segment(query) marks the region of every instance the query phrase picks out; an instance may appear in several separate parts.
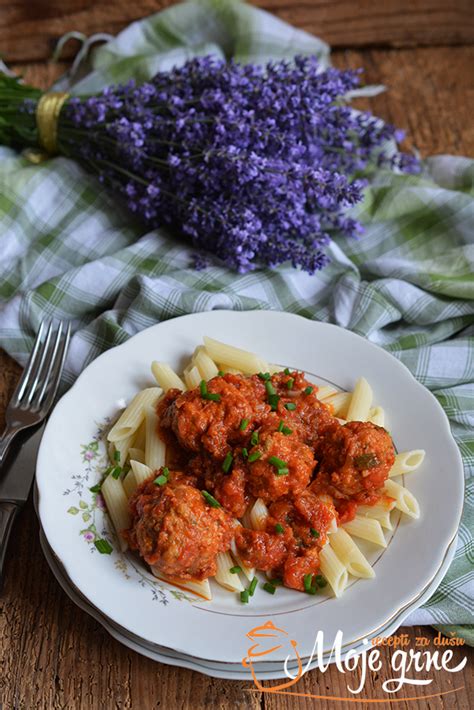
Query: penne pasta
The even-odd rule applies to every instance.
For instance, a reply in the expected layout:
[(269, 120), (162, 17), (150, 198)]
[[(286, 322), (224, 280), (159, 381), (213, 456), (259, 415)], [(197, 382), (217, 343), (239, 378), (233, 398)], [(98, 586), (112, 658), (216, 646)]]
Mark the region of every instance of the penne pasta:
[(153, 470), (149, 467), (143, 463), (139, 462), (135, 460), (130, 461), (131, 470), (133, 471), (137, 485), (139, 485), (146, 480), (150, 478), (153, 474)]
[(190, 592), (208, 601), (212, 600), (212, 594), (208, 578), (205, 580), (186, 580), (176, 579), (163, 574), (155, 567), (151, 565), (151, 570), (154, 576), (163, 581), (182, 590)]
[(146, 434), (146, 424), (145, 419), (138, 429), (134, 437), (133, 442), (133, 448), (143, 450), (143, 452), (145, 448)]
[(340, 392), (336, 394), (328, 397), (324, 399), (324, 404), (331, 405), (333, 412), (334, 416), (345, 418), (348, 410), (352, 395), (350, 392)]
[(145, 463), (145, 454), (144, 450), (137, 448), (131, 447), (128, 452), (129, 458), (130, 460), (134, 460), (141, 463)]
[(266, 525), (266, 521), (268, 516), (268, 509), (264, 502), (259, 498), (258, 498), (253, 505), (249, 513), (249, 517), (250, 527), (255, 530), (264, 530)]
[(320, 401), (324, 401), (327, 398), (337, 394), (338, 390), (333, 387), (329, 385), (323, 385), (325, 386), (318, 387), (317, 393), (317, 397)]
[(145, 454), (145, 464), (153, 471), (158, 469), (165, 465), (166, 455), (166, 446), (164, 442), (158, 435), (158, 418), (154, 408), (148, 408), (146, 411), (146, 431)]
[(184, 371), (184, 380), (187, 388), (192, 389), (195, 387), (199, 386), (202, 379), (200, 372), (196, 366), (191, 366), (190, 368)]
[(138, 483), (135, 475), (133, 469), (130, 469), (122, 481), (123, 488), (125, 492), (127, 499), (133, 494), (138, 486)]
[[(255, 575), (255, 569), (252, 567), (248, 567), (243, 561), (238, 552), (236, 544), (234, 539), (232, 539), (230, 549), (231, 554), (234, 560), (238, 566), (240, 566), (245, 577), (250, 581), (252, 580)], [(242, 524), (238, 520), (234, 520), (234, 525), (237, 526)]]
[(130, 527), (131, 521), (128, 505), (127, 497), (121, 480), (115, 479), (110, 475), (103, 481), (101, 488), (101, 492), (104, 498), (107, 508), (109, 514), (114, 526), (120, 546), (123, 551), (127, 549), (127, 544), (120, 532)]
[(193, 365), (198, 369), (201, 381), (203, 379), (207, 381), (218, 375), (219, 370), (214, 361), (209, 356), (203, 346), (199, 346), (195, 351), (192, 360)]
[(385, 423), (385, 413), (382, 407), (378, 406), (374, 408), (371, 408), (369, 412), (368, 421), (378, 426), (384, 427)]
[(320, 568), (321, 572), (333, 590), (336, 597), (340, 597), (347, 585), (348, 579), (348, 573), (344, 564), (339, 559), (330, 544), (326, 544), (320, 552)]
[(364, 517), (356, 515), (354, 519), (346, 523), (341, 526), (352, 536), (359, 537), (382, 547), (386, 547), (387, 545), (381, 525), (379, 521), (373, 518)]
[(268, 364), (263, 360), (253, 353), (220, 342), (206, 336), (205, 335), (204, 340), (206, 351), (212, 360), (236, 369), (246, 374), (252, 374), (268, 371)]
[(345, 529), (340, 528), (334, 533), (329, 536), (329, 543), (340, 561), (344, 564), (349, 574), (361, 578), (371, 578), (375, 577), (375, 573), (372, 567)]
[(155, 361), (153, 361), (151, 367), (153, 375), (160, 386), (166, 393), (169, 389), (176, 388), (184, 391), (186, 388), (184, 383), (181, 379), (168, 364)]
[(409, 490), (390, 479), (385, 481), (385, 494), (395, 499), (395, 507), (407, 515), (415, 519), (420, 518), (420, 510), (418, 502), (416, 498)]
[(234, 565), (232, 558), (228, 552), (221, 552), (216, 555), (217, 570), (215, 577), (217, 583), (221, 586), (233, 592), (239, 592), (244, 590), (244, 587), (241, 581), (238, 573), (231, 573), (230, 570)]
[(418, 469), (423, 462), (425, 457), (425, 451), (421, 449), (417, 449), (415, 450), (410, 450), (402, 452), (396, 455), (394, 463), (389, 473), (390, 478), (408, 473)]
[(351, 398), (346, 417), (347, 421), (366, 421), (368, 417), (372, 402), (372, 390), (366, 379), (362, 377), (357, 382)]
[(395, 507), (395, 501), (390, 498), (383, 498), (374, 505), (370, 506), (364, 505), (359, 505), (357, 508), (357, 515), (359, 516), (376, 519), (384, 529), (392, 530), (393, 526), (391, 520), (391, 512)]
[[(111, 442), (109, 444), (108, 450), (110, 461), (123, 467), (128, 457), (129, 449), (132, 443), (134, 436), (132, 435), (124, 439), (120, 439), (119, 441)], [(117, 460), (114, 458), (117, 451), (119, 454), (119, 459)]]
[(250, 519), (250, 511), (252, 506), (250, 505), (245, 512), (241, 519), (241, 524), (246, 528), (251, 529), (252, 527)]
[(155, 405), (162, 392), (161, 388), (157, 387), (151, 387), (143, 390), (136, 394), (117, 421), (108, 433), (107, 439), (113, 442), (128, 438), (136, 432), (143, 421), (145, 417), (145, 408)]

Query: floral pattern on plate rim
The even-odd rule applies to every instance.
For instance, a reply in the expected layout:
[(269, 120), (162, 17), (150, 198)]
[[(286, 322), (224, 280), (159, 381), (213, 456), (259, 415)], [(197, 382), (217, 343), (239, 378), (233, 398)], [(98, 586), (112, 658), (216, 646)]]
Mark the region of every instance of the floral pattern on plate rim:
[(114, 565), (124, 576), (126, 580), (134, 579), (141, 587), (150, 589), (153, 599), (164, 605), (168, 605), (170, 596), (179, 601), (193, 602), (197, 599), (180, 590), (169, 588), (156, 579), (151, 579), (130, 554), (125, 554), (120, 550), (112, 523), (107, 514), (105, 502), (101, 492), (91, 492), (90, 487), (101, 481), (106, 469), (110, 463), (107, 455), (106, 436), (113, 422), (109, 417), (101, 423), (96, 423), (96, 430), (89, 442), (81, 445), (80, 454), (83, 466), (82, 472), (72, 474), (70, 478), (72, 485), (63, 492), (63, 496), (75, 498), (76, 504), (69, 507), (66, 512), (74, 516), (84, 524), (78, 532), (89, 546), (91, 554), (101, 554), (95, 543), (102, 540), (111, 547), (110, 553), (115, 557)]

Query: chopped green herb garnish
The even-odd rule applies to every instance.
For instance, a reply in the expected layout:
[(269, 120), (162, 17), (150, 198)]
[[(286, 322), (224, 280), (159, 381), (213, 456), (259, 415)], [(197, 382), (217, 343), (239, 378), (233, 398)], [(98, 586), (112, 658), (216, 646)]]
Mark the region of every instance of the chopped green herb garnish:
[(205, 393), (207, 394), (203, 395), (203, 399), (212, 401), (219, 402), (221, 399), (221, 395), (217, 393)]
[(246, 590), (245, 590), (240, 593), (240, 599), (242, 603), (248, 603), (249, 599), (249, 592)]
[(312, 574), (306, 574), (303, 579), (304, 589), (307, 593), (311, 593), (312, 579)]
[(204, 490), (201, 492), (207, 503), (208, 502), (211, 507), (218, 508), (222, 507), (221, 506), (221, 505), (211, 494)]
[(119, 462), (121, 457), (120, 451), (116, 450), (114, 453), (113, 457), (114, 461)]
[(242, 570), (240, 566), (237, 565), (230, 568), (229, 571), (232, 574), (237, 574), (241, 572), (242, 572)]
[(262, 380), (266, 382), (266, 381), (270, 380), (271, 375), (268, 372), (264, 373), (260, 372), (259, 374), (258, 372), (258, 377)]
[(379, 461), (375, 454), (371, 453), (366, 453), (368, 454), (363, 454), (354, 458), (354, 463), (355, 467), (359, 470), (370, 469), (375, 467), (379, 465)]
[(283, 432), (284, 424), (283, 420), (280, 420), (277, 430), (279, 432)]
[(156, 485), (162, 486), (166, 484), (168, 482), (169, 472), (170, 474), (169, 468), (165, 466), (165, 467), (162, 468), (161, 473), (153, 482)]
[(270, 394), (268, 397), (268, 402), (271, 406), (271, 411), (276, 411), (278, 403), (280, 398), (279, 395), (275, 394)]
[(253, 577), (250, 584), (248, 588), (248, 592), (250, 596), (253, 596), (258, 583), (258, 581), (257, 577)]
[(282, 580), (278, 578), (275, 578), (270, 580), (269, 579), (270, 583), (274, 586), (278, 586), (282, 584)]
[(267, 392), (268, 395), (272, 395), (276, 394), (276, 392), (275, 388), (270, 380), (267, 380), (265, 383), (265, 388)]
[(313, 528), (310, 528), (310, 532), (311, 536), (315, 538), (319, 538), (320, 536), (320, 535), (319, 531)]
[(248, 452), (247, 448), (243, 448), (242, 450), (242, 454), (243, 458), (248, 458)]
[(94, 493), (97, 493), (101, 491), (101, 483), (98, 483), (91, 487), (90, 488), (89, 490)]
[(276, 587), (270, 583), (268, 582), (263, 585), (263, 589), (268, 593), (270, 594), (274, 594), (276, 590)]
[(323, 588), (326, 586), (327, 586), (327, 582), (325, 578), (321, 575), (317, 574), (319, 575), (316, 575), (315, 580), (318, 587)]
[(289, 402), (284, 405), (286, 409), (290, 411), (294, 411), (296, 408), (296, 404), (291, 402)]
[(241, 421), (240, 426), (241, 427), (239, 427), (241, 431), (245, 431), (249, 424), (249, 419), (245, 418), (244, 417)]
[(293, 388), (294, 382), (294, 378), (290, 378), (286, 383), (286, 387), (291, 390)]
[(275, 471), (275, 475), (280, 476), (284, 475), (288, 475), (289, 471), (288, 467), (280, 467)]
[(278, 468), (286, 467), (287, 463), (281, 459), (275, 456), (272, 456), (268, 458), (268, 462), (274, 466)]
[(309, 386), (304, 389), (304, 394), (309, 395), (313, 393), (314, 389), (312, 386)]
[(289, 375), (291, 374), (290, 370), (288, 367), (284, 369), (284, 374)]
[(224, 374), (225, 374), (223, 370), (219, 370), (217, 374), (217, 376), (224, 376)]
[(251, 463), (261, 458), (262, 454), (260, 451), (256, 451), (254, 452), (248, 456), (248, 461)]
[(226, 474), (230, 471), (233, 461), (233, 456), (231, 452), (228, 452), (226, 455), (222, 465), (222, 469)]
[(275, 526), (275, 531), (280, 534), (284, 532), (284, 527), (279, 523), (278, 522)]
[(203, 378), (200, 383), (200, 392), (203, 397), (207, 394), (207, 384), (205, 380)]
[(289, 435), (293, 433), (293, 430), (290, 428), (286, 426), (283, 426), (282, 430), (281, 430), (284, 435)]
[(259, 441), (259, 433), (256, 431), (254, 431), (251, 436), (250, 441), (253, 446), (257, 445)]
[(107, 540), (103, 539), (99, 539), (94, 541), (94, 544), (97, 550), (102, 554), (111, 554), (113, 550), (113, 548)]
[(113, 478), (117, 480), (120, 476), (122, 472), (122, 468), (119, 466), (117, 466), (113, 468), (110, 474)]

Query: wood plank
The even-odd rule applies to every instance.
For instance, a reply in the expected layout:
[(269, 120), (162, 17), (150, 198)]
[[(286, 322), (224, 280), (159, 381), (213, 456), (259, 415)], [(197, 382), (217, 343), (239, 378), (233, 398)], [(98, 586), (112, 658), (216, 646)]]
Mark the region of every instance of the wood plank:
[[(282, 19), (317, 35), (336, 47), (440, 45), (466, 44), (474, 41), (474, 14), (469, 0), (452, 0), (448, 4), (442, 0), (387, 0), (382, 4), (377, 0), (361, 0), (355, 4), (352, 0), (310, 0), (254, 0), (253, 4), (273, 12)], [(51, 57), (56, 42), (64, 33), (75, 30), (89, 35), (100, 31), (115, 34), (132, 21), (139, 19), (174, 4), (173, 0), (136, 0), (132, 3), (122, 0), (68, 0), (32, 3), (28, 0), (0, 0), (0, 44), (3, 58), (8, 62), (45, 60)], [(72, 42), (66, 49), (66, 56), (70, 56), (77, 50)]]
[(372, 99), (360, 100), (355, 103), (359, 108), (368, 109), (407, 132), (408, 145), (417, 147), (423, 157), (445, 153), (474, 155), (474, 125), (472, 119), (474, 107), (474, 47), (428, 47), (416, 49), (390, 50), (382, 49), (339, 51), (333, 53), (334, 64), (340, 68), (364, 68), (364, 83), (385, 84), (387, 91)]

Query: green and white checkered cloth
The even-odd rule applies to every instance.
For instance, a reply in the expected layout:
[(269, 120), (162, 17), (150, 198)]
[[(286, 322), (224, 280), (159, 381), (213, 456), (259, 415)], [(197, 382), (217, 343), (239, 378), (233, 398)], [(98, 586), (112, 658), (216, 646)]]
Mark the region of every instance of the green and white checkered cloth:
[[(213, 309), (276, 309), (297, 313), (313, 320), (329, 321), (349, 329), (387, 349), (406, 364), (417, 379), (434, 393), (447, 413), (463, 457), (467, 480), (465, 507), (455, 560), (436, 593), (424, 607), (411, 615), (408, 623), (448, 624), (467, 639), (472, 632), (473, 583), (474, 423), (474, 244), (474, 161), (446, 155), (428, 159), (424, 177), (402, 176), (380, 171), (371, 183), (360, 214), (368, 229), (360, 241), (336, 240), (330, 247), (331, 265), (313, 277), (284, 266), (237, 276), (216, 261), (203, 273), (190, 269), (192, 249), (163, 230), (145, 232), (79, 166), (60, 156), (36, 167), (9, 149), (0, 147), (0, 345), (24, 365), (41, 318), (50, 315), (72, 320), (74, 334), (65, 373), (68, 385), (95, 356), (154, 323), (182, 314)], [(329, 62), (327, 46), (319, 40), (293, 28), (262, 11), (232, 1), (205, 1), (177, 5), (129, 27), (116, 38), (95, 52), (91, 71), (75, 88), (76, 93), (93, 91), (133, 76), (141, 80), (196, 55), (210, 53), (252, 62), (307, 53), (318, 54), (323, 62)]]

